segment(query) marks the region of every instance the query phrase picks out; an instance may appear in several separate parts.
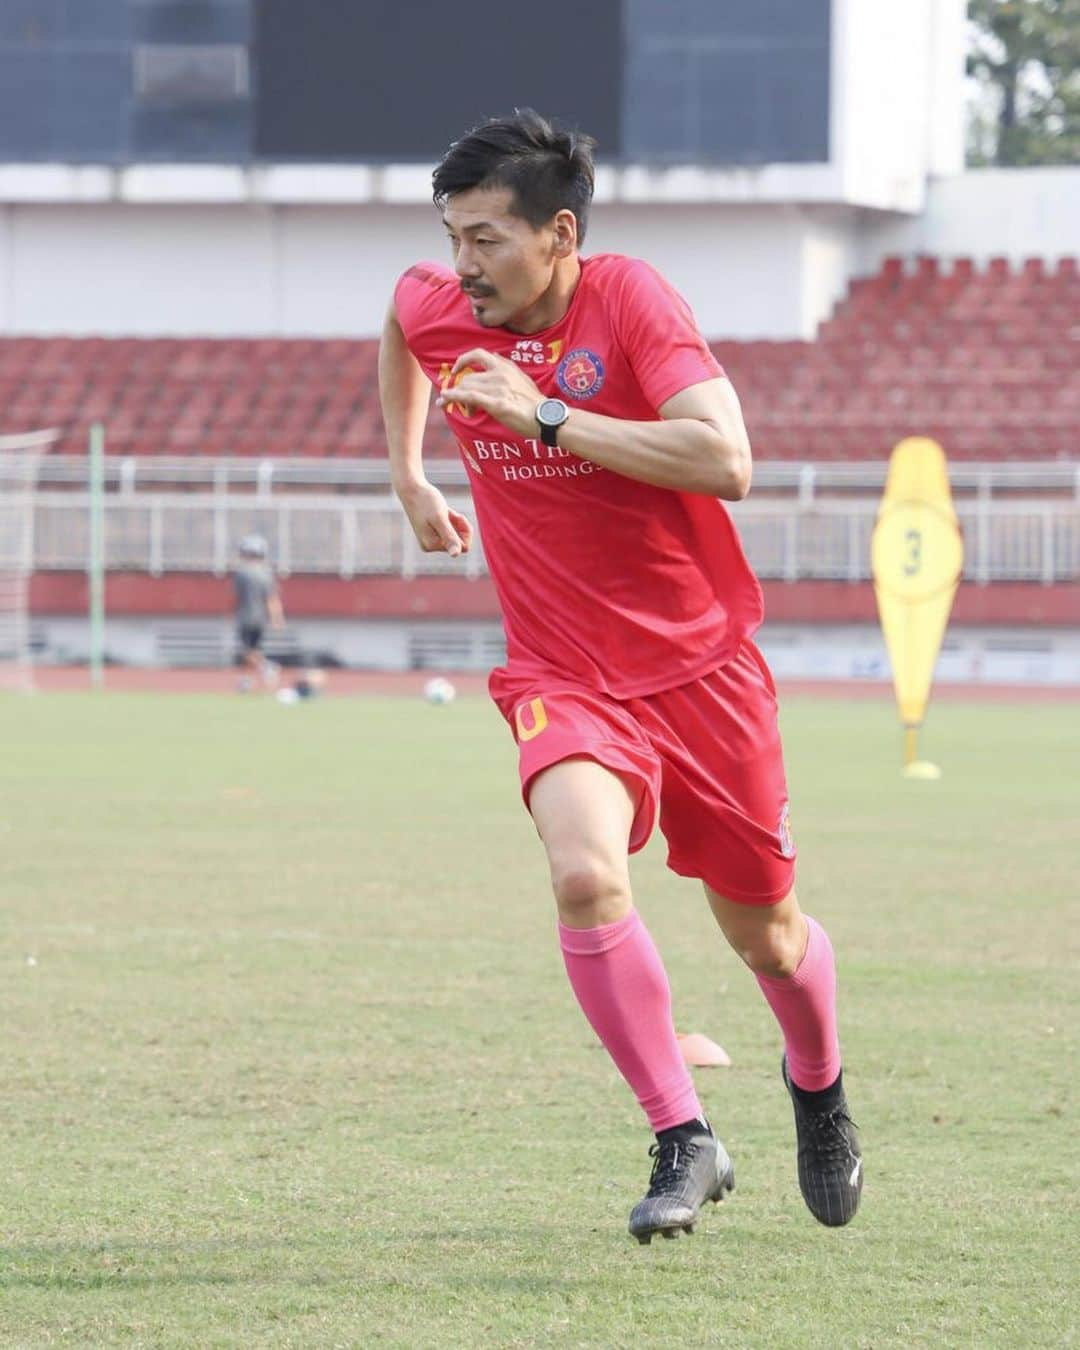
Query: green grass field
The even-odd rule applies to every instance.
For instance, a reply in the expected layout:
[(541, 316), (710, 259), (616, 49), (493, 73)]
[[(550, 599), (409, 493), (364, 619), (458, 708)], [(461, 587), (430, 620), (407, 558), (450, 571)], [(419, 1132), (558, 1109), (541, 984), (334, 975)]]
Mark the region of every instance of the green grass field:
[(668, 961), (680, 1028), (708, 1032), (733, 1055), (734, 1068), (698, 1074), (704, 1102), (737, 1163), (738, 1191), (687, 1239), (640, 1248), (625, 1235), (627, 1213), (647, 1182), (650, 1135), (573, 1002), (563, 974), (540, 847), (518, 800), (512, 742), (484, 699), (434, 709), (417, 700), (339, 699), (289, 709), (260, 698), (108, 695), (0, 696), (0, 1066), (0, 1346), (1058, 1346), (1076, 1343), (1080, 1157), (1075, 1111), (1078, 920), (1075, 880), (1080, 704), (934, 707), (921, 748), (946, 769), (939, 784), (902, 781), (895, 714), (887, 702), (788, 700), (784, 718), (804, 907), (827, 925), (839, 955), (848, 1087), (867, 1153), (864, 1207), (850, 1229), (824, 1230), (805, 1211), (796, 1185), (790, 1107), (778, 1078), (779, 1036), (753, 981), (716, 936), (696, 885), (666, 874), (659, 840), (634, 862), (638, 902)]

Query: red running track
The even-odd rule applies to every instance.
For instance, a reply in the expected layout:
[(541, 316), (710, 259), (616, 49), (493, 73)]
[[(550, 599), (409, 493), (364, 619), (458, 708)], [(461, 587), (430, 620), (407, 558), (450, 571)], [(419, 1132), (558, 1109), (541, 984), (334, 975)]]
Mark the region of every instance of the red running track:
[[(174, 669), (111, 667), (104, 672), (104, 688), (110, 692), (230, 693), (236, 690), (238, 675), (237, 669)], [(961, 702), (972, 700), (1000, 702), (1080, 702), (1080, 686), (965, 684), (940, 683), (933, 688), (935, 701)], [(327, 674), (326, 696), (421, 695), (425, 681), (441, 671), (378, 672), (329, 670)], [(791, 695), (890, 700), (894, 695), (888, 682), (855, 680), (843, 681), (782, 680), (778, 682), (781, 699)], [(87, 667), (46, 667), (34, 669), (34, 686), (42, 692), (81, 691), (92, 687)], [(486, 695), (487, 676), (476, 672), (447, 672), (460, 695)], [(288, 686), (295, 674), (287, 669), (282, 672), (282, 683)]]

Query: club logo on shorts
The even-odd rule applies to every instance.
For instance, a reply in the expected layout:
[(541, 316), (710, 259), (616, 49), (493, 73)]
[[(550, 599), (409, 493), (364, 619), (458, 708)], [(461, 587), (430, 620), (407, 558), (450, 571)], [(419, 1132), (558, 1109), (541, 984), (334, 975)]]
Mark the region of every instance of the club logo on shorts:
[(542, 698), (538, 697), (532, 699), (529, 703), (519, 705), (515, 712), (515, 725), (519, 742), (527, 742), (542, 733), (548, 725), (548, 717)]
[(795, 856), (796, 850), (790, 820), (789, 804), (785, 802), (780, 813), (777, 829), (777, 834), (782, 855), (786, 858), (791, 858)]
[(587, 349), (575, 349), (564, 357), (557, 368), (556, 377), (560, 390), (567, 396), (580, 400), (590, 399), (596, 395), (603, 386), (605, 375), (604, 367), (600, 357)]

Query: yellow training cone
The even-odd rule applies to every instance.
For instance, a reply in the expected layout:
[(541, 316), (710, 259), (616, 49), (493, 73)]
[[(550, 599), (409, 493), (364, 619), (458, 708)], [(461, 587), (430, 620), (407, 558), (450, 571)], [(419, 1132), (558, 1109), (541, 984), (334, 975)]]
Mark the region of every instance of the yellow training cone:
[(899, 444), (891, 456), (886, 484), (872, 540), (872, 571), (880, 619), (893, 673), (894, 688), (905, 733), (904, 775), (911, 778), (934, 779), (941, 777), (937, 766), (917, 759), (917, 732), (925, 717), (935, 667), (963, 566), (963, 543), (951, 495), (944, 452), (934, 440), (910, 437)]

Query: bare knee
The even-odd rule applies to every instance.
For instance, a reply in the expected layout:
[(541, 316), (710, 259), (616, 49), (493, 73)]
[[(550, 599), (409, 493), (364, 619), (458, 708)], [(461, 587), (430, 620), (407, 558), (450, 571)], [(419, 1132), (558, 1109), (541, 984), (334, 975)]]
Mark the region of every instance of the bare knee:
[(586, 928), (619, 921), (630, 911), (632, 901), (625, 871), (599, 858), (577, 857), (560, 860), (553, 858), (551, 862), (552, 884), (561, 921), (569, 927)]

